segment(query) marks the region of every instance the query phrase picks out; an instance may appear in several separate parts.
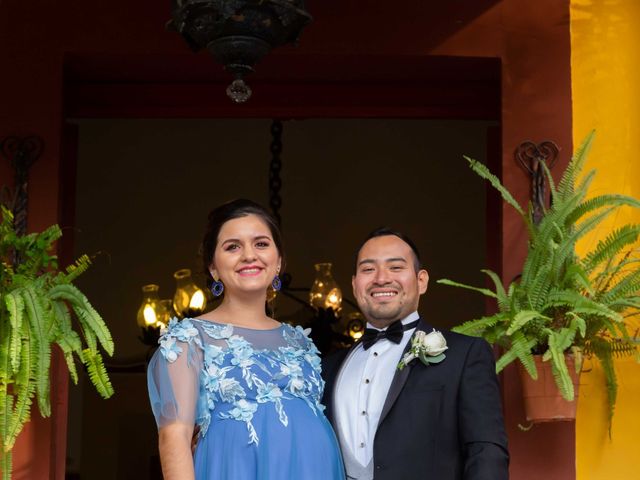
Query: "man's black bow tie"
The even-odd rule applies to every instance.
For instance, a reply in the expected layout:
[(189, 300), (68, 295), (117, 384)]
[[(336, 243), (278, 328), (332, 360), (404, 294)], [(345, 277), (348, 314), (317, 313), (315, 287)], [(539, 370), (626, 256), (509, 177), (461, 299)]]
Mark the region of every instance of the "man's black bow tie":
[(398, 344), (402, 339), (404, 331), (409, 330), (416, 327), (419, 322), (419, 319), (404, 326), (401, 321), (397, 321), (389, 325), (386, 330), (379, 330), (370, 328), (366, 328), (361, 339), (361, 342), (365, 350), (369, 349), (372, 346), (380, 339), (386, 339), (394, 343)]

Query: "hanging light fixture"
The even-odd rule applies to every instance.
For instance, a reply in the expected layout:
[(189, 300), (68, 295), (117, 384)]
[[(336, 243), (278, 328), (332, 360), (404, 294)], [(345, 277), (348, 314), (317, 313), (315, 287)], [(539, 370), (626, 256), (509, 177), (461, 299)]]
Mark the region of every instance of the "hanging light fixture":
[(159, 298), (159, 286), (154, 284), (149, 284), (142, 286), (143, 298), (137, 313), (137, 323), (141, 330), (141, 336), (138, 338), (145, 344), (151, 346), (157, 345), (157, 341), (159, 337), (161, 329), (167, 326), (170, 316), (170, 312), (167, 307), (167, 304)]
[(186, 268), (178, 270), (173, 274), (176, 281), (176, 289), (173, 300), (173, 308), (177, 315), (182, 318), (187, 317), (195, 317), (201, 314), (204, 310), (206, 306), (206, 297), (204, 291), (197, 286), (193, 280), (191, 274), (191, 270)]
[(331, 308), (336, 315), (341, 311), (342, 297), (342, 293), (337, 283), (334, 279), (331, 273), (332, 263), (318, 263), (314, 265), (316, 272), (316, 277), (309, 293), (309, 302), (311, 306), (317, 309), (327, 309)]
[(305, 10), (304, 0), (173, 0), (172, 19), (167, 26), (179, 33), (194, 52), (206, 48), (235, 78), (226, 90), (227, 94), (235, 103), (243, 103), (250, 98), (252, 91), (244, 81), (244, 77), (253, 72), (255, 65), (273, 48), (290, 43), (295, 43), (306, 25), (313, 19)]
[(195, 284), (191, 276), (191, 270), (185, 268), (175, 272), (174, 277), (176, 281), (176, 290), (172, 299), (159, 299), (159, 286), (155, 284), (144, 285), (142, 289), (143, 293), (143, 299), (137, 313), (137, 324), (141, 329), (142, 335), (138, 338), (146, 345), (156, 347), (162, 329), (166, 327), (173, 317), (183, 318), (188, 317), (196, 317), (203, 313), (207, 304), (207, 298), (205, 292)]

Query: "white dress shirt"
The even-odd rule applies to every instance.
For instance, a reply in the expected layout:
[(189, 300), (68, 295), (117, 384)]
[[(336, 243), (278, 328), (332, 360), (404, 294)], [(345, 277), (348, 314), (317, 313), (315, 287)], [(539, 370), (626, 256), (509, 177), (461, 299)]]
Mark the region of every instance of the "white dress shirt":
[[(342, 439), (341, 446), (343, 450), (348, 449), (362, 466), (367, 466), (373, 457), (373, 442), (382, 410), (391, 384), (403, 352), (415, 329), (404, 331), (401, 343), (396, 344), (386, 339), (379, 340), (366, 351), (361, 344), (355, 347), (343, 364), (337, 380), (334, 395), (334, 409), (337, 428), (341, 431), (338, 436)], [(418, 319), (418, 313), (414, 312), (401, 321), (405, 325)], [(376, 328), (368, 323), (367, 328)]]

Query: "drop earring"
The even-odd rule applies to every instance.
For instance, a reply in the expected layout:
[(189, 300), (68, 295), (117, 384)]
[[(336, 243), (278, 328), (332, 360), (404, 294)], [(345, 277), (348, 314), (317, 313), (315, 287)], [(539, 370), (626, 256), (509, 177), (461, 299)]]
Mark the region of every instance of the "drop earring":
[(214, 276), (213, 277), (213, 282), (211, 286), (211, 290), (212, 294), (216, 297), (220, 297), (224, 291), (224, 284), (218, 279)]
[(277, 292), (281, 290), (282, 283), (280, 278), (278, 274), (276, 274), (276, 275), (272, 281), (271, 287), (272, 285), (273, 290)]

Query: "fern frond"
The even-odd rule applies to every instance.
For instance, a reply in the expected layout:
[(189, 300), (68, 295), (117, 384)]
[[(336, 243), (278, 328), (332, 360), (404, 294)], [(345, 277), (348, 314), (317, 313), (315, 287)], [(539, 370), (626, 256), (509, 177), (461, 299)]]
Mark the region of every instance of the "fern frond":
[(500, 357), (496, 363), (496, 373), (498, 373), (514, 360), (519, 359), (528, 374), (534, 379), (538, 378), (536, 366), (531, 351), (535, 347), (536, 343), (535, 339), (528, 339), (520, 332), (515, 332), (512, 338), (512, 343), (510, 348)]
[(541, 165), (546, 178), (549, 184), (550, 190), (550, 194), (553, 204), (553, 199), (556, 197), (557, 193), (555, 182), (551, 173), (545, 161), (543, 161), (539, 163)]
[[(583, 331), (586, 331), (586, 325), (584, 325), (584, 320), (580, 319), (583, 325), (574, 317), (567, 327), (556, 330), (548, 330), (546, 334), (554, 336), (554, 346), (558, 353), (562, 353), (567, 352), (574, 343), (575, 336), (579, 331), (579, 327), (585, 326)], [(552, 356), (551, 347), (543, 355), (543, 361), (547, 361), (551, 359)]]
[(561, 394), (566, 400), (571, 401), (574, 399), (574, 390), (573, 383), (566, 364), (565, 359), (564, 351), (558, 341), (558, 334), (554, 331), (549, 331), (548, 342), (548, 349), (546, 353), (550, 353), (550, 359), (555, 382), (558, 387)]
[(570, 263), (564, 272), (564, 276), (559, 279), (559, 284), (563, 290), (568, 289), (572, 289), (577, 286), (579, 290), (585, 291), (588, 296), (593, 296), (595, 292), (590, 279), (587, 273), (580, 263)]
[[(7, 443), (9, 428), (14, 403), (14, 399), (9, 390), (9, 386), (12, 381), (10, 377), (6, 375), (1, 375), (0, 381), (0, 454), (4, 454), (7, 449), (5, 446)], [(2, 317), (2, 313), (0, 310), (0, 372), (10, 372), (10, 357), (9, 355), (11, 336), (9, 332), (10, 328), (9, 323)]]
[(568, 290), (563, 291), (557, 291), (553, 292), (549, 295), (545, 310), (555, 306), (567, 307), (574, 312), (589, 313), (589, 314), (598, 315), (609, 318), (614, 321), (619, 322), (623, 321), (622, 316), (601, 303), (582, 296), (579, 292)]
[(38, 403), (38, 407), (43, 417), (48, 417), (51, 411), (49, 397), (49, 390), (50, 380), (49, 376), (50, 358), (51, 353), (49, 339), (46, 333), (48, 329), (47, 325), (50, 321), (50, 316), (41, 305), (40, 300), (36, 292), (30, 287), (26, 287), (21, 292), (24, 301), (28, 322), (32, 345), (37, 352), (36, 371), (36, 391)]
[(447, 279), (440, 279), (435, 283), (446, 285), (453, 286), (470, 290), (479, 292), (486, 296), (497, 299), (498, 297), (494, 292), (488, 289), (484, 288), (476, 287), (465, 284), (460, 283)]
[(28, 336), (23, 341), (23, 346), (21, 350), (21, 356), (20, 369), (16, 376), (14, 386), (15, 402), (7, 437), (7, 447), (12, 448), (25, 423), (29, 421), (32, 401), (36, 388), (36, 384), (33, 379), (35, 379), (37, 363), (37, 352), (31, 349), (31, 342)]
[(510, 336), (514, 333), (519, 330), (533, 320), (538, 319), (552, 320), (549, 318), (542, 314), (538, 311), (534, 310), (521, 310), (514, 316), (508, 329), (507, 330), (506, 334)]
[(10, 332), (10, 344), (9, 351), (11, 366), (11, 372), (14, 373), (18, 371), (20, 358), (21, 340), (20, 333), (22, 329), (22, 325), (24, 316), (24, 303), (21, 296), (13, 292), (9, 292), (4, 297), (5, 302), (11, 327)]
[(544, 305), (546, 299), (553, 284), (550, 279), (552, 264), (550, 260), (547, 262), (542, 264), (535, 274), (531, 277), (529, 285), (523, 285), (523, 290), (527, 291), (527, 297), (529, 300), (531, 309), (541, 309)]
[(556, 255), (554, 255), (554, 268), (559, 269), (570, 256), (575, 256), (575, 246), (577, 241), (600, 224), (608, 216), (615, 210), (615, 207), (609, 207), (609, 208), (584, 220), (574, 228), (573, 232), (568, 236), (557, 251)]
[(571, 312), (567, 312), (567, 316), (571, 317), (571, 324), (575, 326), (575, 331), (580, 334), (581, 337), (586, 337), (587, 325), (586, 321), (582, 317), (577, 314), (582, 312), (569, 311)]
[(58, 344), (62, 351), (70, 374), (75, 385), (78, 381), (78, 377), (73, 354), (74, 352), (79, 355), (82, 353), (82, 342), (80, 337), (76, 332), (72, 330), (71, 318), (68, 310), (63, 301), (57, 301), (53, 303), (53, 312), (57, 320), (57, 328), (54, 334), (54, 341)]
[(605, 265), (598, 270), (594, 277), (593, 283), (595, 284), (596, 297), (598, 297), (610, 290), (611, 285), (615, 285), (629, 268), (633, 269), (635, 267), (640, 263), (640, 259), (632, 258), (633, 249), (620, 256), (611, 257), (605, 260)]
[(482, 317), (478, 319), (471, 320), (453, 328), (452, 329), (454, 332), (472, 336), (483, 336), (485, 330), (496, 325), (503, 316), (498, 314), (490, 316)]
[[(629, 309), (640, 310), (640, 297), (635, 295), (634, 297), (621, 299), (611, 302), (608, 306), (613, 310), (619, 312), (625, 309)], [(625, 317), (629, 316), (628, 312)], [(639, 312), (633, 312), (637, 314)]]
[(494, 272), (490, 270), (486, 269), (480, 270), (492, 279), (495, 287), (495, 292), (497, 300), (498, 305), (501, 311), (504, 311), (508, 306), (508, 297), (507, 293), (504, 288), (502, 281), (498, 275)]
[(614, 412), (615, 405), (617, 397), (617, 378), (614, 365), (614, 358), (612, 344), (603, 338), (595, 337), (589, 343), (586, 352), (596, 356), (600, 362), (602, 366), (607, 388), (608, 406), (609, 434), (611, 434), (612, 419)]
[(86, 365), (90, 380), (94, 385), (101, 396), (106, 399), (112, 396), (114, 392), (103, 363), (102, 358), (99, 352), (94, 352), (89, 349), (85, 349), (82, 353), (82, 358), (85, 365)]
[(88, 255), (81, 255), (74, 263), (70, 265), (66, 268), (65, 273), (60, 273), (59, 275), (61, 283), (70, 283), (75, 280), (91, 266), (91, 261)]
[[(13, 465), (12, 464), (12, 456), (11, 451), (7, 451), (6, 452), (4, 448), (0, 448), (0, 472), (2, 472), (2, 480), (11, 480), (11, 474)], [(2, 447), (1, 442), (0, 447)]]
[(621, 280), (607, 292), (600, 297), (600, 301), (606, 304), (619, 300), (630, 294), (636, 294), (640, 289), (640, 268), (630, 273)]
[(85, 331), (91, 331), (93, 333), (104, 349), (110, 356), (113, 355), (114, 347), (113, 341), (109, 331), (101, 317), (90, 303), (84, 294), (74, 286), (70, 284), (63, 284), (54, 286), (50, 291), (50, 298), (53, 300), (65, 300), (70, 303)]
[(587, 199), (573, 210), (566, 218), (566, 223), (570, 225), (576, 222), (581, 218), (592, 211), (607, 207), (612, 207), (617, 208), (623, 206), (628, 206), (638, 208), (640, 208), (640, 201), (630, 196), (619, 194), (604, 194)]
[(577, 177), (582, 170), (584, 163), (592, 145), (595, 135), (595, 131), (591, 131), (582, 143), (576, 150), (563, 175), (557, 187), (559, 200), (562, 200), (573, 194)]
[(488, 168), (483, 164), (467, 156), (464, 156), (472, 170), (485, 180), (489, 181), (492, 185), (501, 195), (505, 202), (517, 211), (523, 219), (529, 229), (531, 226), (531, 222), (528, 216), (506, 188), (502, 184), (498, 178), (490, 172)]

